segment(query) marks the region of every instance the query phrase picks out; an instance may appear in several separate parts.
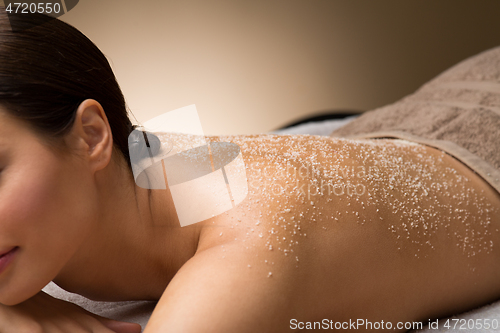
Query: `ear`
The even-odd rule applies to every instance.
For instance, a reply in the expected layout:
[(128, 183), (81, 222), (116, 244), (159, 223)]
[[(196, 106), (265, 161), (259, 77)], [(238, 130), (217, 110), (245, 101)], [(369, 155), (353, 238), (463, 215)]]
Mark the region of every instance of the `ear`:
[(76, 112), (75, 120), (70, 134), (71, 140), (70, 146), (78, 151), (83, 153), (85, 159), (89, 164), (92, 170), (96, 171), (104, 168), (109, 162), (112, 156), (113, 146), (112, 133), (105, 113), (100, 103), (92, 99), (87, 99), (80, 104)]

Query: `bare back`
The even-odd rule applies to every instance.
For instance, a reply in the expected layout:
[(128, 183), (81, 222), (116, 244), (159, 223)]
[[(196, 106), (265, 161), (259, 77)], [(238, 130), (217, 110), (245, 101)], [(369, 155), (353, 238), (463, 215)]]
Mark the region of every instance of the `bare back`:
[(399, 140), (379, 140), (353, 141), (314, 136), (261, 136), (216, 137), (212, 140), (231, 141), (240, 145), (245, 160), (249, 191), (246, 199), (233, 210), (205, 221), (197, 253), (177, 274), (167, 288), (147, 327), (177, 327), (179, 332), (204, 331), (272, 332), (289, 331), (292, 318), (302, 322), (328, 320), (339, 322), (360, 319), (388, 322), (427, 320), (483, 304), (500, 296), (498, 257), (500, 196), (470, 170), (448, 155), (435, 149)]

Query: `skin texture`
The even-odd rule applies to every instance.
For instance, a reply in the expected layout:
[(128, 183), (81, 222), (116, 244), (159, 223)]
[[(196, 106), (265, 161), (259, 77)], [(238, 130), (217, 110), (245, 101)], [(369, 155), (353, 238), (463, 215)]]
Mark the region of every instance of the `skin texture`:
[[(249, 192), (244, 201), (228, 212), (185, 228), (178, 226), (172, 199), (168, 191), (146, 190), (136, 186), (123, 161), (112, 147), (111, 132), (102, 108), (94, 100), (87, 100), (79, 106), (74, 127), (66, 140), (72, 154), (61, 155), (50, 150), (22, 123), (2, 112), (0, 138), (2, 167), (0, 195), (0, 250), (19, 245), (17, 257), (0, 276), (0, 303), (10, 306), (27, 301), (51, 280), (66, 290), (97, 300), (161, 299), (144, 332), (288, 332), (292, 318), (302, 321), (365, 319), (388, 322), (425, 320), (465, 310), (498, 298), (500, 294), (498, 258), (500, 197), (484, 181), (455, 159), (433, 148), (384, 140), (373, 142), (357, 142), (317, 137), (242, 136), (234, 137), (210, 137), (212, 141), (232, 141), (240, 146), (245, 161)], [(310, 185), (333, 180), (344, 192), (318, 194)], [(314, 166), (332, 169), (344, 165), (356, 171), (349, 174), (342, 168), (334, 177), (313, 173)], [(354, 184), (358, 192), (348, 195), (347, 188)], [(272, 188), (287, 189), (280, 193)]]
[[(145, 331), (206, 332), (281, 332), (290, 330), (290, 319), (306, 322), (327, 319), (340, 322), (359, 319), (389, 322), (424, 321), (459, 312), (498, 298), (500, 292), (498, 262), (498, 227), (499, 196), (475, 174), (453, 158), (433, 148), (396, 143), (391, 140), (357, 142), (324, 138), (250, 136), (215, 138), (211, 139), (237, 142), (245, 153), (250, 191), (245, 201), (236, 208), (208, 222), (201, 236), (197, 253), (176, 275), (162, 297)], [(351, 183), (365, 186), (365, 190), (349, 196), (346, 191), (321, 195), (311, 186), (310, 196), (291, 191), (289, 184), (320, 184), (329, 177), (312, 174), (312, 166), (318, 161), (329, 170), (341, 165), (337, 184)], [(307, 166), (301, 176), (278, 157), (291, 151), (298, 153), (287, 160), (296, 167)], [(285, 195), (270, 189), (278, 183), (280, 189), (289, 189)], [(335, 152), (330, 156), (324, 156), (323, 151)], [(342, 172), (354, 167), (355, 173)], [(369, 166), (378, 167), (370, 172)]]

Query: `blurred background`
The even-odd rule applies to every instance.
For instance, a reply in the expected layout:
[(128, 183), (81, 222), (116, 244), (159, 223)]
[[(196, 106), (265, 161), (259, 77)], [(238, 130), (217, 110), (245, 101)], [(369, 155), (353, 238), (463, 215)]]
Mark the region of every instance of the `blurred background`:
[(140, 0), (80, 0), (77, 6), (60, 18), (76, 27), (91, 39), (109, 59), (131, 110), (137, 121), (131, 116), (134, 123), (142, 122), (168, 111), (191, 104), (196, 104), (205, 134), (246, 134), (270, 131), (304, 117), (339, 110), (368, 110), (395, 102), (459, 61), (487, 49), (500, 45), (500, 0), (309, 0)]

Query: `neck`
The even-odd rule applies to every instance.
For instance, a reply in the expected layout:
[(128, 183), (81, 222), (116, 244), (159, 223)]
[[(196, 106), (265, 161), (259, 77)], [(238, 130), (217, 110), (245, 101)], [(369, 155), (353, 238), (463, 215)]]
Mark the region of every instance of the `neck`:
[(126, 169), (111, 162), (109, 168), (104, 169), (101, 174), (96, 174), (96, 183), (100, 184), (97, 197), (100, 209), (94, 222), (91, 236), (65, 266), (53, 281), (62, 288), (68, 291), (80, 294), (90, 299), (115, 301), (124, 300), (155, 300), (159, 299), (169, 282), (184, 263), (194, 255), (197, 249), (202, 226), (196, 224), (191, 226), (180, 227), (169, 190), (149, 190), (138, 187), (135, 183), (132, 174)]

